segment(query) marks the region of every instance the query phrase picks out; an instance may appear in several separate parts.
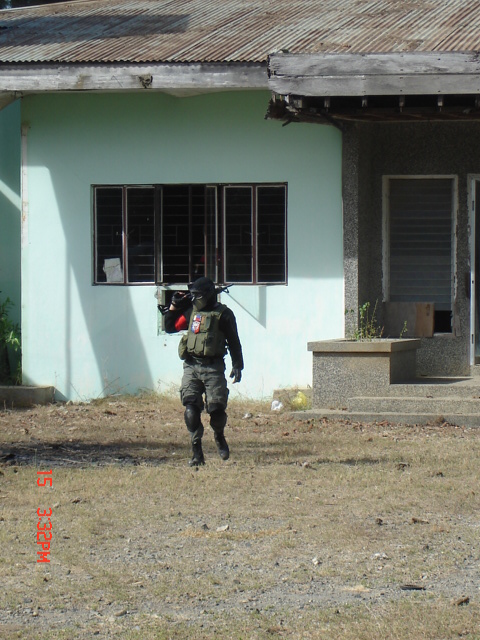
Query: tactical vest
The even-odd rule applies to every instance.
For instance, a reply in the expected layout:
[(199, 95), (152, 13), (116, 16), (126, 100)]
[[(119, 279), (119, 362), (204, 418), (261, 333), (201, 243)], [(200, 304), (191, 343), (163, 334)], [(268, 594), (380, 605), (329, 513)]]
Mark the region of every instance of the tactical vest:
[(198, 311), (194, 309), (191, 314), (187, 332), (181, 339), (179, 347), (179, 357), (184, 360), (190, 355), (198, 357), (224, 357), (227, 352), (226, 347), (226, 339), (224, 334), (219, 328), (220, 317), (227, 306), (218, 303), (213, 310), (208, 311), (204, 310)]

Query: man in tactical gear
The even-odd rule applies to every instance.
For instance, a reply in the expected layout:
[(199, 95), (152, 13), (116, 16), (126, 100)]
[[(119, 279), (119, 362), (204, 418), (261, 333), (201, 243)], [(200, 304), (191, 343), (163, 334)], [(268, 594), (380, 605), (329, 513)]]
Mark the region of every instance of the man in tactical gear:
[(232, 361), (232, 369), (230, 376), (234, 383), (240, 382), (243, 368), (243, 357), (234, 314), (228, 307), (217, 302), (217, 294), (214, 282), (206, 277), (201, 277), (189, 285), (189, 292), (177, 292), (173, 295), (170, 307), (165, 316), (165, 328), (168, 333), (188, 330), (179, 343), (179, 356), (184, 362), (184, 369), (180, 392), (182, 403), (185, 408), (184, 419), (191, 438), (193, 456), (189, 463), (192, 466), (204, 465), (205, 461), (201, 441), (204, 431), (201, 419), (201, 414), (204, 408), (203, 394), (205, 394), (206, 409), (209, 416), (219, 454), (223, 460), (229, 459), (229, 448), (224, 435), (224, 430), (227, 420), (226, 410), (229, 393), (225, 376), (225, 364), (224, 359), (228, 348)]

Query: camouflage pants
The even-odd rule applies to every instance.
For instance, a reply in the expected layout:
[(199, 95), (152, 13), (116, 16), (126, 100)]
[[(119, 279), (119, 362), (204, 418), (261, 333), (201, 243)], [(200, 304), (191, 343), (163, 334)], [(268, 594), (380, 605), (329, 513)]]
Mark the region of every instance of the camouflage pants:
[[(194, 359), (190, 358), (184, 362), (184, 368), (180, 392), (181, 400), (183, 405), (193, 404), (203, 411), (205, 405), (208, 413), (220, 409), (225, 409), (227, 405), (229, 391), (227, 386), (227, 382), (225, 376), (225, 364), (223, 358), (196, 358)], [(205, 394), (205, 404), (203, 398)]]

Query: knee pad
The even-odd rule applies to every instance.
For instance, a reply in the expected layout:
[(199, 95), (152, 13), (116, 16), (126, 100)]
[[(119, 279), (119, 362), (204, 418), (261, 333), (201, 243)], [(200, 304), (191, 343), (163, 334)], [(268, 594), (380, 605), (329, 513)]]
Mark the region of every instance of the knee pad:
[(190, 432), (194, 432), (198, 430), (201, 425), (200, 412), (199, 408), (195, 405), (191, 404), (187, 404), (185, 408), (184, 417), (185, 423), (187, 428)]
[(210, 425), (214, 431), (223, 431), (227, 421), (227, 415), (224, 409), (220, 408), (221, 409), (216, 409), (210, 413)]
[(195, 395), (186, 395), (185, 396), (181, 395), (181, 398), (183, 406), (186, 407), (190, 405), (197, 407), (201, 413), (203, 411), (204, 405), (203, 400), (201, 395)]

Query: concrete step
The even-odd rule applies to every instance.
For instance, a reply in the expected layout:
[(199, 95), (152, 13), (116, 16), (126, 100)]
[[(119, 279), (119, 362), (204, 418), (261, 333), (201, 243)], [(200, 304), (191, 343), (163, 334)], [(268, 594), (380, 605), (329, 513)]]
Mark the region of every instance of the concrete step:
[(441, 424), (445, 422), (455, 425), (469, 427), (480, 427), (480, 374), (467, 377), (456, 377), (418, 378), (408, 383), (392, 384), (377, 397), (371, 396), (346, 397), (344, 403), (336, 407), (331, 406), (296, 412), (296, 416), (307, 419), (313, 417), (334, 420), (349, 420), (355, 422), (388, 422), (394, 424)]
[(439, 425), (446, 423), (460, 427), (475, 428), (480, 427), (480, 413), (468, 414), (453, 414), (447, 413), (442, 415), (438, 413), (400, 412), (364, 412), (330, 409), (310, 409), (312, 410), (294, 412), (294, 416), (299, 419), (320, 419), (325, 418), (332, 421), (339, 420), (348, 420), (349, 422), (378, 423), (387, 422), (391, 424), (397, 424), (420, 425), (431, 424)]
[(480, 398), (480, 377), (471, 377), (419, 378), (408, 383), (399, 383), (390, 385), (388, 392), (388, 396), (403, 397), (446, 397), (453, 396), (471, 398)]
[(413, 396), (393, 397), (389, 396), (387, 397), (357, 397), (349, 398), (346, 403), (346, 407), (349, 412), (360, 412), (375, 413), (380, 412), (420, 414), (430, 414), (441, 415), (448, 414), (452, 415), (463, 414), (473, 414), (477, 413), (480, 417), (480, 398), (459, 397), (455, 396), (443, 397), (429, 397)]
[(36, 405), (46, 405), (54, 402), (55, 398), (55, 388), (52, 386), (2, 386), (0, 388), (0, 407), (6, 409), (30, 407)]

